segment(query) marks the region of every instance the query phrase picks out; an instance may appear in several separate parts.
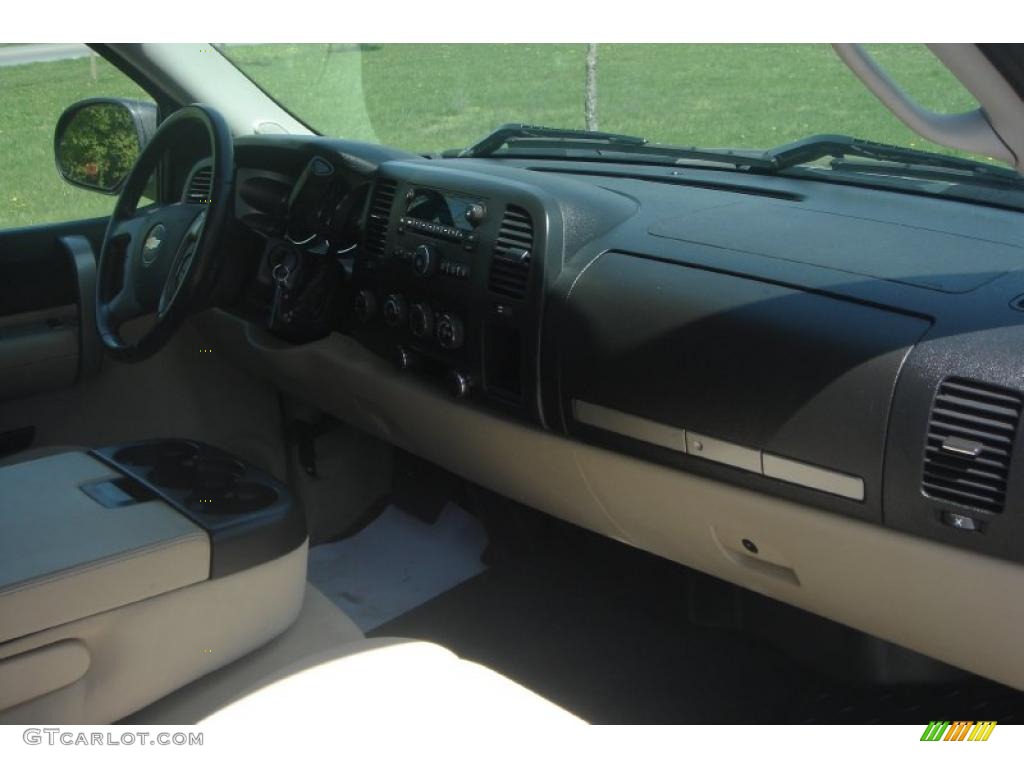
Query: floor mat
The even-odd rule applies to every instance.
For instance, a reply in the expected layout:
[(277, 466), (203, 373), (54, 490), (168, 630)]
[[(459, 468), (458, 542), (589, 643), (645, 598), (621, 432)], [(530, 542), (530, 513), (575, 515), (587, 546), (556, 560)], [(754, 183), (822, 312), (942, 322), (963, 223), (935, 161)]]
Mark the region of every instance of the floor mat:
[(434, 597), (481, 573), (485, 569), (481, 557), (487, 543), (486, 531), (478, 520), (454, 504), (447, 504), (435, 523), (428, 524), (392, 506), (386, 509), (375, 521), (352, 537), (312, 548), (309, 555), (308, 578), (319, 590), (341, 608), (365, 632), (411, 610)]
[(861, 687), (831, 679), (748, 632), (691, 622), (689, 581), (699, 575), (689, 569), (574, 528), (524, 555), (497, 559), (487, 571), (381, 627), (373, 635), (422, 638), (446, 646), (459, 655), (486, 665), (593, 723), (914, 723), (923, 725), (932, 719), (992, 719), (1001, 723), (1024, 722), (1024, 694), (975, 677), (956, 685)]

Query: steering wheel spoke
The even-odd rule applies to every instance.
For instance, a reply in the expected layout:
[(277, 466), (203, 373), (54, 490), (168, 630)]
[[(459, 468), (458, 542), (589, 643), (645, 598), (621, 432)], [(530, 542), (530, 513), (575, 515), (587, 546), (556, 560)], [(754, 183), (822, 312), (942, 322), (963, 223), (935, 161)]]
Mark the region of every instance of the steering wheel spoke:
[(107, 236), (110, 241), (121, 241), (128, 245), (138, 242), (138, 240), (143, 234), (147, 217), (143, 216), (134, 216), (130, 218), (117, 220), (112, 223)]
[(194, 260), (196, 249), (196, 243), (185, 245), (174, 261), (167, 276), (160, 298), (158, 308), (158, 317), (162, 317), (169, 310), (189, 275)]
[(115, 329), (125, 322), (147, 314), (140, 304), (130, 283), (126, 282), (119, 292), (107, 302), (107, 312), (109, 317), (113, 322)]

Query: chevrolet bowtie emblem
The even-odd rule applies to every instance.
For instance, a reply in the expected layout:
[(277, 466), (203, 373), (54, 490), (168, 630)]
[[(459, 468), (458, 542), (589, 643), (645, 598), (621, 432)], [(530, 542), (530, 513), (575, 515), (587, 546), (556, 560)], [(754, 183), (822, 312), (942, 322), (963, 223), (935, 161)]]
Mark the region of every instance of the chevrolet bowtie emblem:
[(142, 259), (144, 266), (149, 266), (155, 262), (159, 254), (159, 250), (164, 238), (165, 232), (165, 228), (162, 224), (158, 224), (149, 230), (143, 243), (142, 254)]

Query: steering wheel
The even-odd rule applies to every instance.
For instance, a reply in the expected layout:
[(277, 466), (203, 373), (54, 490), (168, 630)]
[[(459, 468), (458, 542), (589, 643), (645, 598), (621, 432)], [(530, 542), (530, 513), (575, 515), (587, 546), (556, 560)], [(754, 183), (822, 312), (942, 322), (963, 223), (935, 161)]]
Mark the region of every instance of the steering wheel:
[[(218, 253), (233, 210), (234, 172), (233, 139), (225, 118), (208, 105), (195, 104), (181, 108), (169, 116), (144, 148), (126, 180), (108, 224), (100, 255), (96, 285), (96, 323), (104, 346), (114, 358), (129, 362), (142, 361), (162, 348), (209, 289), (218, 272)], [(197, 125), (208, 134), (211, 154), (211, 194), (206, 203), (179, 202), (136, 209), (149, 179), (167, 150), (178, 141), (194, 141)], [(120, 333), (124, 322), (147, 315), (155, 315), (155, 322), (139, 337), (127, 342)]]

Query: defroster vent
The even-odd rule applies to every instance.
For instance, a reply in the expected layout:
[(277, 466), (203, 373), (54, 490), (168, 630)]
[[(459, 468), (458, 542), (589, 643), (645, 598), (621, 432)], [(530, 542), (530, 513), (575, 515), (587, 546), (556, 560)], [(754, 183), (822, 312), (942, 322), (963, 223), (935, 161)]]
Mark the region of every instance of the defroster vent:
[(365, 250), (367, 254), (380, 257), (385, 253), (390, 216), (396, 193), (396, 181), (385, 178), (378, 178), (370, 205), (365, 242)]
[(534, 233), (531, 217), (525, 210), (509, 204), (501, 222), (491, 261), (488, 285), (491, 293), (518, 300), (523, 299), (527, 294), (532, 257)]
[(184, 202), (191, 203), (203, 203), (207, 204), (211, 201), (212, 187), (212, 167), (209, 165), (203, 165), (194, 169), (186, 187)]
[(929, 497), (989, 513), (1000, 513), (1004, 509), (1012, 448), (1022, 408), (1021, 394), (993, 386), (958, 378), (949, 378), (940, 384), (930, 415), (923, 470), (922, 489)]

